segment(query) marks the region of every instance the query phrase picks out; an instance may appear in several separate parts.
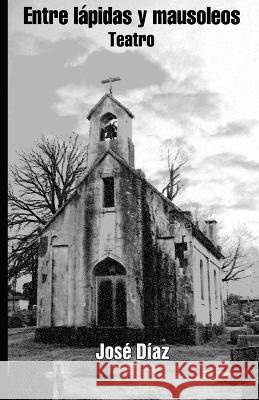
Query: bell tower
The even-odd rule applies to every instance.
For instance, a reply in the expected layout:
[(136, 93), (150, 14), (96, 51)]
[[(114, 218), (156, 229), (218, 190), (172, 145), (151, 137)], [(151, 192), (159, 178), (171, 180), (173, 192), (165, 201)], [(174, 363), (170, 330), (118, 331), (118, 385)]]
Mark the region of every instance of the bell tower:
[[(130, 166), (134, 168), (134, 146), (132, 142), (132, 120), (134, 116), (131, 112), (116, 99), (112, 96), (112, 89), (110, 85), (110, 91), (104, 95), (94, 107), (90, 111), (87, 116), (87, 117), (90, 122), (89, 136), (88, 151), (88, 169), (92, 165), (95, 160), (105, 151), (109, 149), (116, 153), (127, 162)], [(112, 82), (111, 78), (106, 82)]]

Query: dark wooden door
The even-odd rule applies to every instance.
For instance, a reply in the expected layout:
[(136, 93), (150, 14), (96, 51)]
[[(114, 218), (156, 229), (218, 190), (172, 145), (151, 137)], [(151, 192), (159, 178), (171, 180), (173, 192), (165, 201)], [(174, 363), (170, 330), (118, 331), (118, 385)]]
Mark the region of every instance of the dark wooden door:
[(97, 276), (97, 320), (98, 326), (107, 327), (119, 327), (126, 326), (127, 322), (126, 301), (126, 287), (125, 276), (117, 275), (111, 276)]

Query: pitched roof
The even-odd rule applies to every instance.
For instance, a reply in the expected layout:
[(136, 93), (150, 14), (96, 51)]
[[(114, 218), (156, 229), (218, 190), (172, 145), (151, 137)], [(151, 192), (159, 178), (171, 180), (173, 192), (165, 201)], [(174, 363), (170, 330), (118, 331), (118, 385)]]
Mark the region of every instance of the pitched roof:
[(90, 111), (87, 116), (87, 119), (90, 120), (92, 115), (94, 112), (103, 102), (107, 97), (109, 98), (119, 106), (125, 110), (131, 118), (134, 118), (134, 116), (129, 109), (128, 109), (116, 99), (109, 93), (106, 93), (99, 101)]
[[(218, 259), (223, 258), (223, 256), (220, 249), (212, 243), (210, 239), (188, 218), (180, 208), (175, 205), (160, 192), (149, 182), (133, 168), (121, 157), (116, 153), (109, 149), (101, 154), (95, 161), (91, 167), (81, 179), (77, 186), (78, 188), (95, 168), (105, 157), (108, 153), (109, 154), (131, 171), (137, 178), (143, 181), (165, 201), (170, 207), (170, 208), (190, 224), (192, 228), (192, 234)], [(73, 193), (63, 205), (53, 216), (42, 229), (41, 234), (51, 223), (63, 210), (66, 206), (73, 198), (76, 194), (76, 189)]]

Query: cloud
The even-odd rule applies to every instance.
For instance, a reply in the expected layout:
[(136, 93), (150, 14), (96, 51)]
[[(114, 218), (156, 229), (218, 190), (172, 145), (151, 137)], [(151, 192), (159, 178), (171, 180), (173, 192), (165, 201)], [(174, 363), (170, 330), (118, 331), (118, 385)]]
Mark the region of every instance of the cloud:
[(259, 182), (257, 181), (248, 182), (240, 180), (239, 181), (237, 180), (232, 187), (232, 191), (235, 199), (234, 203), (232, 205), (228, 205), (228, 208), (232, 209), (245, 210), (255, 211), (258, 209), (259, 199)]
[(15, 55), (26, 56), (33, 56), (38, 55), (41, 51), (41, 45), (39, 45), (43, 42), (38, 40), (33, 36), (29, 35), (20, 33), (21, 34), (14, 34), (9, 36), (9, 54)]
[(18, 149), (30, 147), (34, 140), (38, 138), (43, 134), (48, 134), (69, 135), (76, 126), (77, 122), (77, 117), (72, 112), (64, 114), (62, 118), (52, 109), (51, 105), (55, 103), (56, 99), (56, 89), (66, 86), (68, 82), (74, 82), (75, 85), (81, 83), (85, 75), (84, 68), (65, 68), (65, 64), (68, 59), (68, 55), (73, 58), (85, 49), (80, 43), (71, 40), (53, 44), (47, 47), (45, 42), (38, 42), (40, 47), (38, 54), (32, 57), (17, 55), (12, 57), (11, 74), (9, 74), (9, 152), (11, 157), (15, 157), (14, 152)]
[(191, 117), (205, 119), (213, 119), (217, 117), (219, 113), (219, 94), (211, 92), (207, 90), (197, 90), (187, 90), (177, 91), (173, 90), (169, 93), (165, 93), (157, 94), (153, 97), (153, 101), (151, 106), (154, 111), (167, 117), (173, 117), (179, 121), (184, 122)]
[(234, 185), (233, 186), (233, 192), (234, 192), (236, 196), (240, 196), (244, 193), (252, 197), (259, 196), (259, 181), (257, 180), (248, 181), (244, 181), (240, 179), (235, 179), (237, 180), (233, 180)]
[[(167, 178), (167, 149), (176, 145), (184, 148), (191, 159), (183, 174), (187, 189), (176, 201), (190, 204), (189, 200), (203, 207), (213, 205), (226, 220), (226, 225), (231, 227), (238, 221), (250, 225), (258, 236), (258, 223), (254, 225), (256, 200), (258, 195), (257, 179), (258, 169), (258, 138), (255, 134), (258, 114), (258, 57), (254, 50), (258, 37), (254, 2), (247, 0), (242, 6), (243, 23), (236, 27), (218, 26), (215, 30), (210, 27), (154, 26), (148, 21), (140, 33), (153, 33), (155, 37), (155, 48), (109, 48), (108, 26), (99, 26), (89, 29), (85, 26), (76, 26), (71, 23), (63, 27), (57, 24), (36, 26), (23, 25), (23, 6), (29, 5), (25, 0), (13, 1), (10, 10), (9, 28), (12, 77), (9, 89), (10, 114), (9, 133), (9, 150), (13, 151), (28, 147), (41, 133), (65, 136), (74, 130), (81, 135), (80, 139), (86, 142), (89, 125), (86, 115), (107, 89), (99, 82), (107, 76), (119, 76), (123, 79), (114, 85), (114, 95), (137, 116), (133, 121), (133, 141), (135, 146), (136, 168), (143, 168), (148, 179), (161, 190)], [(130, 8), (136, 10), (139, 6), (139, 1), (133, 0), (124, 2), (113, 0), (109, 6), (116, 8)], [(35, 7), (60, 8), (60, 0), (37, 0)], [(74, 5), (83, 6), (76, 0), (63, 0), (62, 6), (71, 12)], [(122, 27), (122, 34), (131, 33), (136, 28), (134, 24), (128, 27)], [(143, 0), (148, 13), (153, 7), (150, 1)], [(165, 0), (163, 9), (172, 9), (172, 2)], [(86, 8), (96, 8), (95, 1), (89, 0)], [(196, 7), (203, 7), (202, 0), (195, 0)], [(176, 0), (174, 6), (182, 8), (182, 1)]]
[(179, 204), (182, 209), (186, 209), (193, 210), (197, 209), (203, 211), (201, 210), (206, 210), (206, 207), (210, 210), (209, 214), (214, 214), (225, 213), (229, 210), (253, 211), (255, 211), (258, 209), (258, 201), (254, 199), (248, 198), (250, 199), (244, 198), (246, 199), (240, 199), (231, 204), (228, 205), (224, 204), (224, 202), (222, 198), (222, 202), (212, 202), (206, 205), (203, 203), (198, 201), (194, 201), (180, 202)]
[(218, 128), (214, 136), (218, 138), (223, 137), (232, 137), (230, 138), (237, 136), (246, 135), (246, 136), (250, 134), (254, 127), (258, 125), (259, 121), (255, 119), (244, 119), (246, 120), (234, 121), (228, 122), (226, 125), (218, 127)]
[(191, 209), (189, 210), (194, 209), (192, 210), (198, 209), (202, 209), (204, 208), (204, 204), (200, 202), (196, 201), (190, 201), (186, 202), (181, 202), (180, 205), (181, 203), (181, 208), (186, 210)]
[(226, 153), (221, 153), (206, 157), (203, 159), (203, 163), (207, 163), (220, 167), (229, 167), (233, 169), (233, 171), (237, 168), (241, 168), (247, 170), (256, 172), (259, 171), (259, 162), (253, 160), (249, 160), (244, 156), (240, 154), (231, 153), (229, 152), (224, 152)]
[(94, 88), (90, 86), (88, 87), (77, 85), (70, 84), (57, 89), (55, 93), (59, 100), (52, 105), (52, 109), (60, 116), (67, 116), (72, 115), (76, 117), (81, 115), (82, 112), (85, 111), (85, 113), (90, 110), (94, 104), (98, 101), (102, 94), (100, 89), (93, 91)]
[[(75, 115), (82, 112), (83, 107), (87, 113), (99, 99), (107, 88), (101, 85), (101, 80), (109, 76), (120, 76), (122, 80), (115, 84), (114, 91), (120, 99), (120, 93), (123, 93), (121, 102), (125, 96), (126, 98), (125, 104), (130, 107), (131, 103), (136, 105), (143, 99), (143, 95), (150, 91), (150, 85), (160, 85), (168, 79), (168, 73), (156, 62), (149, 60), (138, 52), (128, 52), (116, 54), (104, 49), (101, 49), (90, 54), (80, 60), (85, 62), (82, 64), (71, 61), (66, 62), (66, 67), (73, 67), (74, 74), (78, 73), (84, 81), (84, 84), (70, 84), (59, 88), (55, 91), (58, 98), (52, 108), (60, 115)], [(128, 65), (134, 65), (134, 69), (128, 70)], [(127, 76), (124, 75), (127, 70)], [(134, 70), (138, 71), (137, 75)], [(143, 89), (143, 93), (140, 94)]]
[[(174, 79), (163, 69), (163, 65), (145, 56), (138, 51), (133, 51), (115, 54), (104, 49), (100, 49), (89, 54), (84, 65), (73, 65), (75, 71), (79, 70), (79, 75), (84, 68), (85, 73), (84, 84), (77, 85), (71, 84), (59, 88), (55, 91), (58, 99), (51, 107), (61, 116), (81, 114), (85, 109), (86, 113), (99, 99), (103, 93), (103, 88), (100, 82), (105, 76), (119, 76), (123, 79), (114, 86), (115, 97), (129, 108), (138, 117), (136, 121), (137, 129), (143, 130), (145, 125), (146, 129), (145, 138), (149, 141), (154, 140), (161, 143), (161, 136), (159, 132), (159, 125), (154, 122), (167, 119), (180, 124), (190, 124), (192, 119), (198, 118), (205, 119), (211, 118), (219, 114), (220, 102), (218, 96), (213, 92), (198, 89), (206, 84), (195, 76), (186, 74), (180, 79)], [(193, 146), (189, 145), (174, 125), (174, 134), (164, 132), (168, 145), (174, 140), (176, 145), (194, 150)], [(134, 65), (134, 69), (129, 69), (128, 65)], [(127, 76), (124, 75), (127, 70)]]
[[(192, 143), (185, 137), (182, 135), (183, 136), (179, 136), (169, 137), (161, 141), (161, 137), (159, 137), (162, 146), (170, 152), (171, 158), (175, 156), (178, 149), (180, 152), (178, 160), (180, 159), (184, 159), (188, 160), (192, 158), (196, 152), (196, 150)], [(185, 168), (191, 168), (190, 165), (186, 165)]]
[(116, 84), (114, 89), (115, 93), (125, 93), (128, 89), (146, 88), (152, 85), (160, 85), (170, 79), (170, 75), (164, 69), (162, 64), (148, 58), (139, 51), (126, 51), (122, 53), (115, 53), (104, 48), (102, 48), (91, 53), (85, 63), (84, 68), (86, 75), (91, 82), (96, 82), (99, 84), (101, 80), (110, 76), (119, 76), (122, 78), (120, 82)]
[[(123, 94), (121, 101), (131, 108), (135, 107), (135, 114), (138, 115), (138, 119), (146, 120), (150, 117), (152, 121), (170, 121), (174, 139), (181, 136), (185, 141), (184, 137), (189, 135), (188, 129), (191, 129), (194, 125), (204, 123), (207, 121), (213, 121), (220, 116), (222, 103), (219, 94), (206, 89), (206, 84), (195, 75), (186, 73), (186, 75), (182, 78), (179, 77), (175, 78), (172, 76), (159, 84), (155, 82), (151, 86), (136, 90), (129, 90)], [(193, 130), (192, 135), (196, 135), (199, 128)], [(162, 138), (165, 133), (163, 131)], [(187, 141), (190, 142), (190, 137)], [(177, 131), (180, 126), (181, 129)]]
[(238, 200), (233, 204), (232, 205), (224, 206), (223, 208), (233, 209), (244, 210), (256, 211), (258, 207), (258, 200), (255, 199), (247, 196), (246, 197)]

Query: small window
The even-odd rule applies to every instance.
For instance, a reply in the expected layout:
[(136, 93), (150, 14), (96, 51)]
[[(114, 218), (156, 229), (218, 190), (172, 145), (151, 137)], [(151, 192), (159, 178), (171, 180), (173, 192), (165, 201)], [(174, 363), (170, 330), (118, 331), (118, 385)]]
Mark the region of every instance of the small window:
[(217, 278), (217, 274), (215, 269), (214, 271), (214, 282), (215, 298), (215, 306), (219, 305), (218, 304), (218, 291)]
[(201, 299), (203, 302), (204, 298), (204, 273), (203, 262), (204, 261), (200, 260), (200, 278), (201, 294)]
[(103, 207), (108, 208), (114, 207), (114, 178), (112, 177), (106, 177), (108, 178), (103, 178), (103, 187), (104, 185), (103, 194)]
[(110, 113), (106, 113), (106, 114), (102, 116), (100, 126), (100, 141), (111, 140), (113, 140), (117, 138), (117, 132), (118, 122), (117, 118), (114, 114)]

